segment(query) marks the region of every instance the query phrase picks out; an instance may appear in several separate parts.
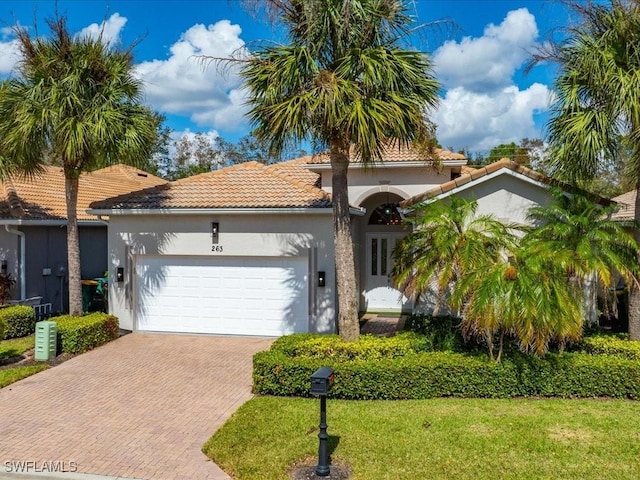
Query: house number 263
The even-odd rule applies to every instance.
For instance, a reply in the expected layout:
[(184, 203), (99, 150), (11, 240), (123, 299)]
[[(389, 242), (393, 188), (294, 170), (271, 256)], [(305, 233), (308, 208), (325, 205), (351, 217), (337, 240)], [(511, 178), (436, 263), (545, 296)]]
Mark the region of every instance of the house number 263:
[(221, 245), (212, 245), (211, 250), (213, 252), (223, 252), (223, 246)]

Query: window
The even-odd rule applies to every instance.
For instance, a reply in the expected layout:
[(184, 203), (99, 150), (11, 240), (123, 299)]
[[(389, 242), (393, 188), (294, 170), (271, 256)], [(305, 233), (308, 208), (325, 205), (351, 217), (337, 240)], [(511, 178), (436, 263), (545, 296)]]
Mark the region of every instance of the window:
[(398, 211), (398, 204), (390, 203), (386, 203), (376, 208), (371, 215), (369, 221), (369, 225), (402, 225), (402, 219)]

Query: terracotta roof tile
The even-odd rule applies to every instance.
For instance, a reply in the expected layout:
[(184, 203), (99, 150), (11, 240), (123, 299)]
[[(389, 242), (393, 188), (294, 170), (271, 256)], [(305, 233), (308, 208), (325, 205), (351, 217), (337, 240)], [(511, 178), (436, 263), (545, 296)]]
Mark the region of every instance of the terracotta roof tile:
[[(66, 220), (66, 203), (64, 174), (60, 167), (50, 166), (44, 166), (41, 173), (30, 178), (19, 176), (12, 176), (3, 182), (4, 198), (0, 200), (0, 218), (12, 218), (28, 220)], [(99, 200), (118, 194), (166, 183), (166, 181), (136, 168), (123, 165), (116, 165), (111, 167), (80, 175), (77, 210), (78, 220), (95, 220), (95, 216), (85, 213), (90, 203)]]
[(171, 209), (194, 208), (327, 208), (331, 207), (330, 196), (309, 182), (317, 178), (295, 170), (297, 164), (265, 166), (257, 162), (248, 162), (178, 180), (164, 185), (122, 195), (93, 203), (90, 208), (99, 209)]
[(612, 201), (616, 202), (619, 206), (618, 210), (612, 215), (612, 219), (621, 221), (628, 220), (633, 220), (635, 217), (635, 210), (636, 190), (633, 190), (613, 198)]
[[(415, 148), (403, 146), (398, 144), (391, 144), (385, 148), (383, 155), (384, 162), (412, 162), (429, 161), (431, 158), (425, 158), (425, 153)], [(438, 148), (434, 148), (433, 155), (438, 161), (455, 160), (465, 160), (465, 156), (461, 154)], [(329, 164), (329, 157), (328, 153), (324, 152), (319, 154), (302, 157), (308, 165), (319, 164)], [(352, 158), (351, 163), (359, 163), (359, 158)]]
[[(433, 198), (453, 190), (458, 187), (477, 180), (492, 173), (496, 172), (504, 168), (517, 172), (536, 181), (550, 185), (558, 186), (566, 190), (573, 191), (578, 191), (580, 190), (546, 176), (527, 167), (521, 165), (507, 158), (503, 159), (481, 168), (463, 174), (455, 179), (442, 184), (423, 193), (412, 197), (400, 203), (400, 205), (405, 208), (428, 199)], [(595, 200), (603, 204), (610, 204), (609, 200), (602, 197), (596, 197)], [(586, 192), (580, 191), (580, 193), (585, 195), (592, 196)]]

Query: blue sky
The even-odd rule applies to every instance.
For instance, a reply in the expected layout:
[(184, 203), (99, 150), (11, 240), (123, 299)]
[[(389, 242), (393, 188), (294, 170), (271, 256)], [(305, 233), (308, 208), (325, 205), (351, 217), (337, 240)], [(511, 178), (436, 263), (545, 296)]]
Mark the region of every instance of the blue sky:
[[(214, 67), (204, 69), (192, 56), (201, 55), (224, 56), (253, 41), (269, 39), (282, 40), (281, 35), (245, 12), (238, 1), (218, 0), (181, 1), (175, 0), (108, 1), (100, 0), (52, 1), (0, 0), (0, 77), (10, 76), (16, 60), (15, 43), (9, 28), (16, 23), (31, 27), (37, 18), (40, 34), (47, 34), (41, 20), (54, 14), (57, 2), (58, 11), (67, 16), (70, 31), (98, 32), (104, 22), (104, 35), (126, 44), (140, 40), (135, 50), (137, 74), (144, 80), (147, 103), (167, 116), (167, 125), (175, 130), (176, 137), (185, 132), (205, 132), (213, 139), (217, 134), (232, 142), (250, 131), (244, 116), (246, 110), (241, 82), (233, 73), (222, 74)], [(419, 23), (435, 23), (412, 41), (415, 47), (430, 52), (435, 63), (437, 75), (443, 85), (441, 103), (432, 116), (438, 127), (438, 137), (443, 146), (485, 152), (497, 144), (543, 136), (553, 80), (552, 67), (541, 65), (525, 76), (522, 69), (531, 51), (548, 37), (551, 30), (560, 28), (570, 20), (560, 5), (550, 0), (530, 1), (494, 0), (416, 0), (412, 2)]]

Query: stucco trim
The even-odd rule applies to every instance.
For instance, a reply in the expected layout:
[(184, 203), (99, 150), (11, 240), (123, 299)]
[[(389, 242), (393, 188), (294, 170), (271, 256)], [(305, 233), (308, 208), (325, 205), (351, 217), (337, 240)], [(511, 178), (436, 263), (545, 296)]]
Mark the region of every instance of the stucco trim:
[[(67, 220), (55, 220), (33, 219), (34, 220), (26, 219), (0, 219), (0, 225), (10, 225), (33, 226), (67, 226)], [(78, 226), (104, 226), (106, 222), (98, 220), (78, 220)]]
[(473, 180), (469, 177), (466, 181), (452, 189), (426, 199), (418, 203), (431, 203), (456, 194), (498, 177), (504, 174), (512, 176), (517, 179), (521, 180), (541, 188), (549, 189), (550, 185), (533, 179), (528, 176), (522, 174), (505, 167)]
[(404, 201), (411, 196), (396, 186), (384, 184), (369, 189), (361, 194), (353, 203), (354, 204), (359, 206), (367, 199), (373, 195), (380, 193), (392, 193), (400, 196)]
[[(99, 216), (106, 215), (112, 216), (121, 215), (203, 215), (209, 214), (224, 215), (240, 215), (247, 214), (251, 215), (260, 214), (311, 214), (328, 215), (333, 213), (333, 208), (186, 208), (182, 209), (88, 209), (86, 213)], [(362, 208), (350, 207), (351, 214), (360, 216), (366, 214)]]
[[(382, 161), (377, 163), (364, 165), (360, 162), (354, 162), (349, 164), (349, 169), (381, 169), (403, 167), (401, 168), (430, 167), (434, 167), (436, 163), (440, 166), (447, 166), (454, 167), (467, 165), (467, 160), (444, 160), (434, 161), (426, 160), (424, 161), (400, 162), (386, 162)], [(304, 167), (312, 171), (327, 170), (331, 170), (331, 164), (312, 164), (303, 164)]]

